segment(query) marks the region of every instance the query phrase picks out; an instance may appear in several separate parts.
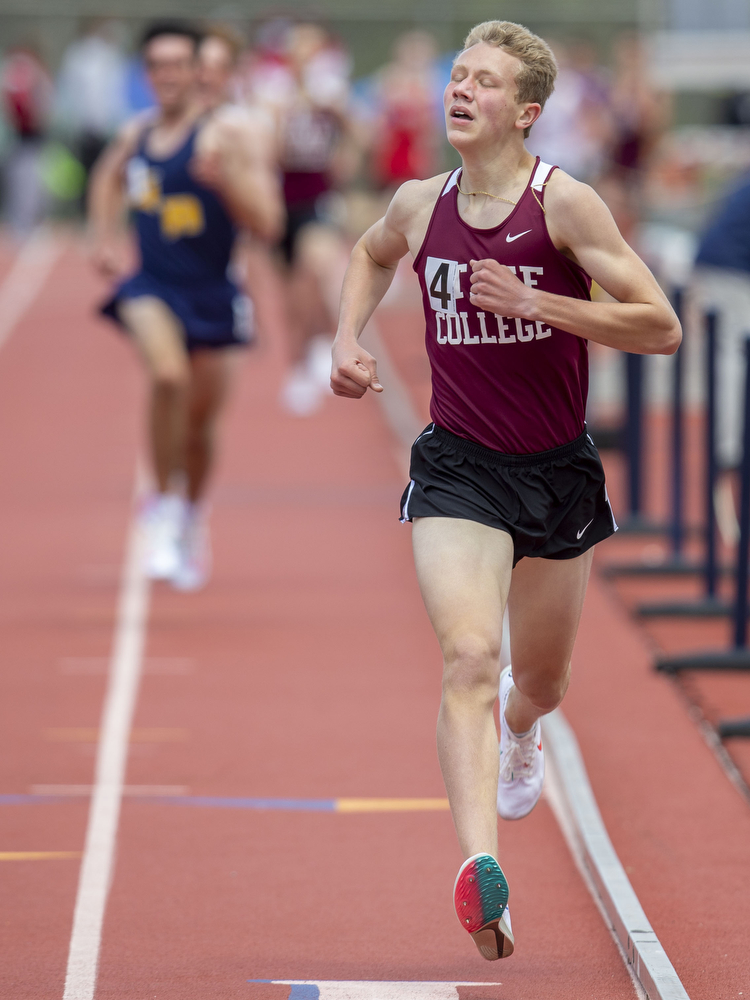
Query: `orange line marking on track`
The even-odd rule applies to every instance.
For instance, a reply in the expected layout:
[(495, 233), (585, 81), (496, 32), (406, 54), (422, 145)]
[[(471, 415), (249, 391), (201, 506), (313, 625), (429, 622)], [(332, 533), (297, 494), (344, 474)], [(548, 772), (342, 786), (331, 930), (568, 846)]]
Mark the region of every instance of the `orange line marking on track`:
[[(150, 728), (132, 729), (129, 741), (133, 743), (171, 742), (186, 741), (189, 737), (189, 730), (177, 728), (163, 728), (156, 727)], [(92, 727), (66, 727), (62, 728), (53, 728), (44, 730), (44, 737), (47, 741), (66, 742), (97, 743), (99, 739), (99, 729)]]
[(0, 851), (0, 861), (37, 860), (70, 859), (78, 859), (82, 857), (82, 851)]
[(342, 798), (336, 800), (335, 808), (337, 812), (391, 812), (414, 811), (444, 811), (449, 809), (449, 804), (447, 798)]

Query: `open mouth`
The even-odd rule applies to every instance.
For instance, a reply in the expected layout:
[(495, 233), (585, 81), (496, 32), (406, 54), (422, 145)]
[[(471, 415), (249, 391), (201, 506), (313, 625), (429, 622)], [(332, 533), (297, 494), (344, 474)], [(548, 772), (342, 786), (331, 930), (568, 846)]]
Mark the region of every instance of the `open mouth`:
[(455, 107), (450, 111), (450, 117), (454, 119), (472, 121), (473, 119), (472, 115), (463, 108)]

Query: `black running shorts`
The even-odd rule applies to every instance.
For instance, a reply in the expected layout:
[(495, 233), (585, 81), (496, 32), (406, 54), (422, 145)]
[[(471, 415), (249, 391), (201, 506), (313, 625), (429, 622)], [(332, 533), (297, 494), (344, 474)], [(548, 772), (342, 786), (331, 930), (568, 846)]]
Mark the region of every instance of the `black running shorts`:
[(411, 480), (401, 499), (401, 522), (420, 517), (449, 517), (475, 521), (510, 533), (514, 543), (514, 566), (523, 556), (557, 559), (574, 558), (615, 532), (617, 528), (607, 494), (603, 469), (596, 447), (586, 432), (568, 444), (540, 453), (517, 455), (504, 454), (459, 437), (432, 423), (417, 439), (412, 447), (410, 472)]

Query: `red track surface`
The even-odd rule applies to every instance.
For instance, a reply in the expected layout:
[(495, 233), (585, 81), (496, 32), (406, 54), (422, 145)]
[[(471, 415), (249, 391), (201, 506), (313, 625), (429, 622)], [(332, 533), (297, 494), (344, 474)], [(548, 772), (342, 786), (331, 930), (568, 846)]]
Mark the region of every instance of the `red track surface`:
[[(261, 349), (247, 360), (225, 428), (223, 456), (214, 491), (215, 577), (197, 596), (154, 590), (136, 729), (162, 729), (162, 739), (132, 743), (128, 785), (188, 785), (192, 795), (305, 798), (444, 796), (434, 749), (434, 723), (439, 695), (439, 656), (413, 577), (408, 530), (395, 520), (402, 480), (378, 402), (328, 400), (321, 414), (304, 422), (283, 416), (275, 405), (283, 362), (273, 297), (260, 303), (268, 327)], [(509, 879), (517, 952), (510, 961), (483, 963), (450, 910), (451, 885), (460, 860), (447, 812), (353, 814), (204, 808), (126, 799), (121, 817), (117, 866), (106, 918), (98, 998), (284, 998), (286, 988), (248, 984), (247, 979), (485, 980), (503, 985), (461, 993), (463, 1000), (621, 999), (634, 996), (627, 974), (545, 803), (523, 823), (502, 825), (502, 863)], [(126, 346), (90, 315), (97, 290), (79, 254), (71, 249), (58, 263), (45, 289), (0, 355), (0, 572), (3, 660), (0, 682), (0, 793), (24, 793), (37, 784), (91, 784), (92, 744), (45, 739), (45, 730), (98, 726), (104, 685), (96, 664), (109, 653), (140, 430), (141, 378)], [(747, 950), (750, 813), (701, 739), (672, 683), (650, 672), (650, 648), (615, 596), (595, 578), (585, 613), (566, 712), (577, 733), (605, 821), (644, 907), (693, 1000), (722, 1000), (750, 990)], [(76, 860), (0, 861), (2, 925), (0, 995), (16, 998), (61, 997), (78, 870)], [(82, 850), (88, 802), (0, 805), (0, 851)], [(397, 365), (423, 405), (418, 363), (409, 367), (407, 341)]]

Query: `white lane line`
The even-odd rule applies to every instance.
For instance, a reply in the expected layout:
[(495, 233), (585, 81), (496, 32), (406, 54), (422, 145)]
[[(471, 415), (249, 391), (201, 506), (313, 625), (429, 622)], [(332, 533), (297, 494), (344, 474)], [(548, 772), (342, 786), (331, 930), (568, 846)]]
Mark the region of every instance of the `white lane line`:
[(484, 988), (496, 994), (502, 983), (494, 982), (447, 982), (435, 981), (431, 982), (367, 981), (273, 981), (274, 984), (292, 986), (290, 1000), (296, 1000), (296, 996), (305, 1000), (314, 996), (320, 1000), (458, 1000), (459, 994), (458, 987)]
[(603, 913), (619, 944), (627, 964), (650, 1000), (689, 1000), (688, 995), (657, 936), (650, 924), (611, 842), (597, 805), (574, 733), (559, 709), (542, 719), (543, 730), (549, 764), (547, 787), (547, 797), (573, 855), (595, 900), (600, 903)]
[(38, 227), (23, 244), (7, 274), (0, 285), (0, 349), (5, 344), (13, 330), (38, 295), (62, 249), (62, 241), (54, 238), (45, 227)]
[[(93, 1000), (95, 988), (104, 916), (113, 871), (117, 833), (132, 721), (140, 682), (149, 594), (149, 584), (143, 572), (144, 558), (144, 539), (135, 513), (131, 522), (123, 570), (108, 684), (103, 708), (93, 787), (83, 859), (81, 866), (66, 973), (64, 1000)], [(136, 502), (142, 492), (144, 477), (139, 468), (136, 477)]]

